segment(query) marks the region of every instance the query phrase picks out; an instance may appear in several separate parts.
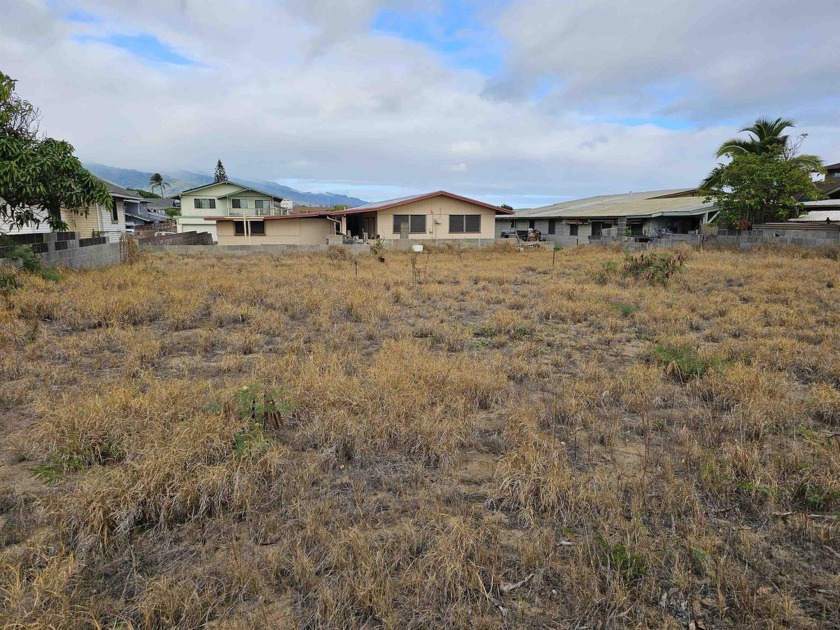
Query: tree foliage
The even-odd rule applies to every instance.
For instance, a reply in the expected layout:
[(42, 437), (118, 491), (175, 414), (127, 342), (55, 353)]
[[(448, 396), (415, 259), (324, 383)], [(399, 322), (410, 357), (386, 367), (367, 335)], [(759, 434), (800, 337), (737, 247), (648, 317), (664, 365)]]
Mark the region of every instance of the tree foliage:
[[(792, 120), (780, 118), (773, 120), (766, 118), (759, 118), (751, 125), (740, 130), (739, 133), (748, 133), (748, 138), (732, 138), (724, 142), (717, 150), (716, 157), (721, 158), (727, 157), (732, 159), (745, 155), (771, 155), (793, 163), (807, 173), (821, 172), (823, 167), (822, 161), (817, 155), (799, 154), (799, 150), (808, 134), (802, 134), (793, 139), (784, 131), (794, 128), (795, 124)], [(701, 189), (708, 190), (720, 187), (722, 183), (719, 178), (723, 164), (719, 164), (700, 185)]]
[(802, 167), (797, 161), (785, 159), (779, 155), (771, 153), (744, 153), (736, 156), (728, 165), (719, 165), (712, 173), (715, 183), (709, 191), (706, 200), (714, 203), (727, 223), (743, 229), (752, 224), (771, 220), (782, 221), (798, 216), (803, 207), (801, 199), (819, 197), (819, 192), (813, 182), (810, 171)]
[(220, 159), (218, 159), (216, 167), (214, 177), (214, 183), (223, 183), (228, 181), (228, 178), (226, 174), (225, 169)]
[(153, 193), (156, 189), (159, 191), (159, 195), (162, 197), (166, 188), (167, 188), (171, 185), (163, 179), (165, 178), (159, 173), (155, 173), (150, 177), (149, 184), (149, 188)]
[(74, 148), (65, 141), (38, 137), (39, 112), (32, 104), (15, 95), (15, 81), (0, 71), (0, 220), (18, 227), (45, 222), (54, 230), (68, 229), (61, 217), (61, 210), (87, 215), (88, 207), (97, 204), (110, 208), (113, 201), (104, 183), (87, 171), (73, 154)]

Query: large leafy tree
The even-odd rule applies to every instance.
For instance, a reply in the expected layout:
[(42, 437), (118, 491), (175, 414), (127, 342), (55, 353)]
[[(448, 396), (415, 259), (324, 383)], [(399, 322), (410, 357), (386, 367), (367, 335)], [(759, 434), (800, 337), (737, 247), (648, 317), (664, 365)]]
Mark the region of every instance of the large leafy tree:
[[(820, 172), (823, 166), (822, 161), (818, 156), (807, 154), (799, 154), (800, 147), (807, 135), (802, 134), (793, 139), (786, 131), (795, 127), (795, 123), (791, 120), (782, 118), (771, 120), (767, 118), (759, 118), (751, 125), (740, 130), (739, 132), (748, 134), (746, 138), (732, 138), (724, 142), (717, 150), (716, 157), (733, 159), (745, 155), (771, 155), (790, 162), (807, 173)], [(719, 178), (722, 164), (719, 164), (701, 184), (701, 189), (708, 190), (721, 187), (721, 182)]]
[(73, 147), (67, 142), (38, 136), (39, 111), (33, 105), (15, 94), (16, 81), (0, 71), (0, 221), (19, 227), (46, 223), (54, 230), (64, 230), (68, 228), (61, 215), (62, 210), (85, 215), (94, 203), (111, 208), (113, 201), (104, 183), (86, 170), (75, 156)]
[(149, 188), (153, 193), (156, 189), (159, 191), (159, 195), (162, 197), (166, 188), (167, 188), (171, 185), (163, 179), (165, 178), (159, 173), (155, 173), (150, 177), (149, 184)]
[(228, 181), (225, 169), (220, 159), (218, 159), (216, 167), (214, 177), (214, 183), (223, 183)]
[(779, 155), (771, 152), (745, 153), (735, 156), (728, 165), (719, 165), (711, 174), (715, 183), (708, 192), (706, 200), (713, 202), (720, 211), (721, 217), (726, 223), (744, 230), (752, 224), (773, 220), (782, 221), (798, 216), (803, 207), (801, 199), (813, 198), (819, 195), (812, 179), (810, 170), (802, 168), (795, 160), (784, 159)]

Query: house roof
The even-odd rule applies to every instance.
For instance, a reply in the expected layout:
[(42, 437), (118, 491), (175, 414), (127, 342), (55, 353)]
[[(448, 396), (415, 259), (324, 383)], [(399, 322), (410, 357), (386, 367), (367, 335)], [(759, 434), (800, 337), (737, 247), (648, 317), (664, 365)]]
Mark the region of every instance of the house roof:
[(661, 216), (690, 216), (703, 214), (713, 209), (712, 204), (704, 202), (696, 189), (672, 189), (666, 190), (610, 195), (604, 195), (564, 202), (543, 207), (516, 211), (515, 218), (617, 218), (621, 217), (636, 218), (651, 218)]
[[(223, 184), (237, 186), (244, 191), (249, 191), (277, 199), (282, 201), (283, 198), (268, 192), (254, 188), (254, 187), (242, 184), (232, 181), (228, 181), (224, 182), (213, 182), (203, 185), (182, 191), (179, 196), (181, 196), (193, 193), (204, 189)], [(223, 195), (223, 197), (228, 197), (233, 194), (237, 194), (243, 191), (238, 191), (227, 195)]]
[(833, 209), (819, 210), (810, 211), (796, 218), (789, 219), (789, 222), (804, 223), (814, 223), (819, 222), (823, 223), (832, 222), (836, 222), (840, 223), (840, 204)]
[(465, 202), (492, 210), (498, 214), (514, 214), (509, 210), (470, 198), (465, 197), (441, 190), (429, 193), (394, 199), (378, 202), (330, 213), (335, 216), (339, 216), (372, 212), (376, 212), (440, 196), (444, 196), (453, 199)]
[(165, 210), (174, 207), (174, 198), (149, 198), (145, 200), (147, 203), (147, 207), (151, 210)]
[(139, 194), (134, 191), (129, 190), (111, 182), (100, 178), (97, 178), (103, 182), (111, 195), (115, 197), (119, 197), (125, 199), (140, 201), (142, 198)]
[(840, 162), (833, 164), (824, 166), (825, 171), (826, 170), (840, 170)]

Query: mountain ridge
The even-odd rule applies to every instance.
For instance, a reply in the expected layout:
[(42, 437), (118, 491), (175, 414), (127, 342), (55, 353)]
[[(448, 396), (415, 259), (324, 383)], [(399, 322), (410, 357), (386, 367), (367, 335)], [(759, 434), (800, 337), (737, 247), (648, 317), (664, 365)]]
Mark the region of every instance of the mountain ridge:
[[(353, 207), (368, 203), (362, 199), (335, 193), (317, 193), (302, 191), (266, 180), (254, 180), (233, 176), (229, 180), (287, 199), (292, 199), (296, 204), (326, 207), (341, 205)], [(114, 167), (94, 162), (84, 164), (85, 168), (95, 175), (125, 188), (130, 188), (148, 190), (148, 182), (153, 173), (139, 170)], [(175, 169), (168, 173), (162, 173), (164, 180), (170, 183), (165, 192), (166, 195), (175, 195), (187, 189), (214, 182), (213, 175), (193, 172), (182, 169)]]

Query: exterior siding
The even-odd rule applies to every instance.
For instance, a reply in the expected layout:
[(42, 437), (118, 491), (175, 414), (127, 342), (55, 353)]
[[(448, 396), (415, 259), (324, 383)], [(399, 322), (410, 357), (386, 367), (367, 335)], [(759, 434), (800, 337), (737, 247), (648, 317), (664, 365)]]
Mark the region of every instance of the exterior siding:
[(328, 237), (335, 234), (335, 223), (325, 218), (315, 218), (270, 220), (264, 221), (266, 235), (234, 235), (234, 221), (216, 221), (216, 227), (218, 245), (326, 245)]
[[(377, 212), (377, 232), (383, 240), (400, 240), (400, 234), (393, 231), (393, 215), (415, 214), (426, 215), (426, 232), (422, 234), (409, 234), (409, 240), (445, 240), (494, 239), (496, 235), (496, 213), (492, 210), (463, 201), (443, 196), (439, 196), (383, 210)], [(481, 233), (449, 234), (449, 216), (461, 214), (477, 214), (481, 216)]]

